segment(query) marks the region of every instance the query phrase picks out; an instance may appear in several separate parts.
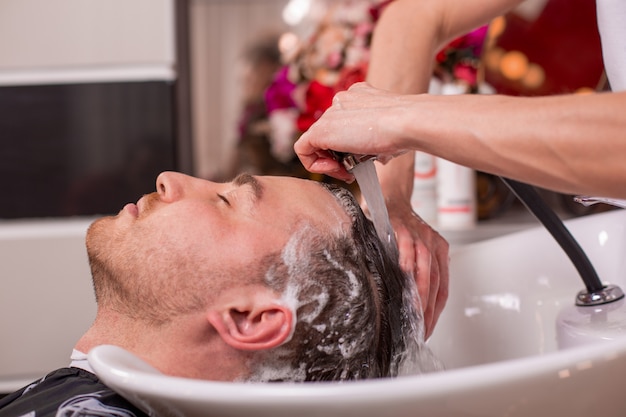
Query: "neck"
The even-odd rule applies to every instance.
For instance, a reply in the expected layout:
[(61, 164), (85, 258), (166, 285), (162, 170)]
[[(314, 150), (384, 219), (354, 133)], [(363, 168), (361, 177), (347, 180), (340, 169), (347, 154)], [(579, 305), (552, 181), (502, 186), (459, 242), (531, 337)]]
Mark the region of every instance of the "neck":
[(96, 346), (106, 344), (118, 346), (132, 353), (163, 373), (167, 375), (199, 379), (230, 381), (242, 378), (246, 373), (246, 363), (249, 358), (245, 352), (237, 351), (227, 346), (201, 313), (181, 316), (165, 324), (155, 325), (114, 312), (99, 309), (96, 319), (91, 327), (77, 342), (75, 349), (87, 353)]

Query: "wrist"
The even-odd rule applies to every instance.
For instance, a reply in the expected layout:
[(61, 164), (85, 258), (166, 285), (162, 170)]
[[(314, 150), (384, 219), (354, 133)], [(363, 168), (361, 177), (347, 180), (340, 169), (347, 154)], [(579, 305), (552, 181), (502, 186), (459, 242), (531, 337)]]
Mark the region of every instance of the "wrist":
[(376, 163), (377, 171), (380, 184), (386, 201), (402, 201), (410, 203), (411, 195), (413, 190), (414, 168), (414, 152), (411, 151), (393, 159), (384, 165)]

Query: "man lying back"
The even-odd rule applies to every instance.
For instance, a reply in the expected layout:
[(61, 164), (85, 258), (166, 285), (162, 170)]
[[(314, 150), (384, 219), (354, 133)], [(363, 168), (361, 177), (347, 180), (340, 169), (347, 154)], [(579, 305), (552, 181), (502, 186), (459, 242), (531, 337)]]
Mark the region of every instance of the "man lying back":
[(420, 341), (421, 321), (413, 283), (399, 268), (397, 254), (387, 252), (350, 192), (311, 181), (286, 177), (259, 177), (242, 174), (229, 183), (215, 183), (172, 172), (163, 172), (156, 180), (156, 191), (123, 208), (117, 216), (98, 219), (88, 229), (86, 243), (98, 308), (94, 323), (76, 344), (71, 367), (58, 370), (0, 401), (0, 416), (54, 416), (69, 408), (87, 411), (97, 406), (101, 415), (145, 415), (107, 387), (91, 371), (85, 355), (95, 346), (109, 344), (125, 348), (167, 375), (217, 381), (331, 381), (387, 377), (420, 372), (427, 352)]

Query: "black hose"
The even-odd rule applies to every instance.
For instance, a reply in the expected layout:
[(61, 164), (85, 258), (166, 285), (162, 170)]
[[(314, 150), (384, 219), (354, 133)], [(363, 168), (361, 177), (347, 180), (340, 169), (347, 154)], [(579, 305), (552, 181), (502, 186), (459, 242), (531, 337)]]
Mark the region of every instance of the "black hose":
[(594, 293), (602, 290), (604, 287), (588, 257), (557, 215), (544, 201), (534, 187), (527, 184), (506, 178), (500, 177), (503, 181), (527, 208), (544, 226), (565, 252), (572, 262), (580, 275), (589, 293)]

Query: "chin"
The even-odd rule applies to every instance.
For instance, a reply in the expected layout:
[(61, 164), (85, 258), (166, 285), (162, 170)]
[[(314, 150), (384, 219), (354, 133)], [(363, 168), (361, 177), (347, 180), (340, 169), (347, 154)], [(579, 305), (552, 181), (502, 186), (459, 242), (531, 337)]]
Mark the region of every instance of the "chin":
[(86, 237), (85, 242), (89, 258), (101, 252), (103, 244), (107, 239), (107, 233), (110, 229), (109, 225), (112, 221), (112, 217), (104, 217), (95, 220), (89, 227), (86, 233)]

